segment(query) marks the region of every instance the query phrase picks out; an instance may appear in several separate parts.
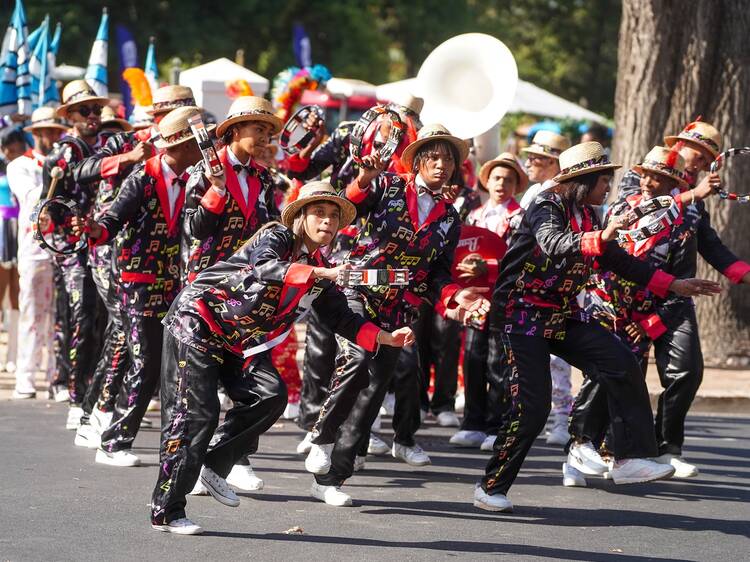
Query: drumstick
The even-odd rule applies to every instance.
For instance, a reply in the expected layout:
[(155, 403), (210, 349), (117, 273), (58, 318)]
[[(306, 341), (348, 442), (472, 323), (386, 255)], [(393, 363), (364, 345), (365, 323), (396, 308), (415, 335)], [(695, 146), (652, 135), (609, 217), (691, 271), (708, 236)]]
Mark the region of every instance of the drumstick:
[(60, 167), (56, 166), (51, 169), (50, 173), (51, 179), (50, 186), (47, 193), (46, 199), (50, 199), (52, 196), (59, 180), (63, 177), (64, 173)]

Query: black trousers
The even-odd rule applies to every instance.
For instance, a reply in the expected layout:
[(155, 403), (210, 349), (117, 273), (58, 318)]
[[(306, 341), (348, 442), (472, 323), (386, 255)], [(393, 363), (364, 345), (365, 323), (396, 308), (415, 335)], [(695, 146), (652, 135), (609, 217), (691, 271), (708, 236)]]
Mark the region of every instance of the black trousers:
[(308, 315), (303, 366), (303, 373), (299, 415), (297, 423), (300, 428), (306, 431), (311, 431), (320, 414), (320, 409), (328, 394), (330, 381), (336, 367), (337, 344), (335, 335), (323, 322), (314, 310)]
[[(245, 458), (250, 450), (257, 446), (259, 436), (270, 428), (283, 412), (287, 402), (286, 386), (273, 365), (268, 353), (257, 355), (247, 362), (228, 352), (202, 352), (174, 338), (168, 330), (164, 335), (161, 390), (162, 426), (159, 473), (152, 499), (152, 523), (163, 524), (185, 516), (186, 496), (194, 486), (203, 463), (224, 478), (228, 475), (233, 465)], [(216, 389), (220, 378), (234, 405), (226, 414), (223, 423), (217, 428), (220, 412)]]
[(653, 457), (657, 450), (647, 389), (639, 364), (633, 353), (612, 334), (599, 325), (568, 321), (564, 338), (560, 340), (549, 340), (540, 337), (492, 332), (491, 337), (498, 338), (503, 350), (500, 359), (506, 369), (507, 393), (510, 397), (510, 405), (503, 419), (481, 486), (489, 494), (508, 493), (536, 436), (543, 430), (550, 410), (551, 388), (549, 357), (551, 352), (590, 375), (592, 379), (598, 381), (605, 391), (613, 429), (613, 451), (616, 459)]
[(140, 316), (129, 314), (122, 315), (130, 362), (129, 368), (123, 379), (122, 386), (117, 395), (117, 402), (111, 425), (102, 434), (102, 448), (108, 451), (117, 451), (131, 448), (151, 399), (159, 383), (161, 362), (163, 335), (163, 327), (160, 319), (155, 316)]
[(69, 335), (68, 302), (69, 298), (67, 292), (61, 266), (57, 262), (53, 261), (54, 265), (53, 270), (53, 277), (55, 289), (54, 332), (54, 339), (55, 371), (51, 385), (58, 385), (64, 384), (67, 386), (70, 372), (69, 343)]
[(510, 398), (505, 392), (507, 385), (505, 378), (506, 373), (501, 358), (503, 349), (498, 338), (491, 338), (487, 327), (481, 330), (467, 326), (465, 340), (463, 365), (465, 404), (464, 415), (460, 429), (468, 431), (480, 431), (490, 435), (495, 434), (499, 431), (503, 415), (510, 403)]

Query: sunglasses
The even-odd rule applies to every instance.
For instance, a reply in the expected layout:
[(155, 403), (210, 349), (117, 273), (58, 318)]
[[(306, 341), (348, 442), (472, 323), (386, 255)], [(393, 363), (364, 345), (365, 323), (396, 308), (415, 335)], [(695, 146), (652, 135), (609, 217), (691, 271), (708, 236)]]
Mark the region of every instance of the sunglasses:
[(98, 105), (90, 106), (77, 106), (69, 111), (75, 112), (79, 114), (85, 118), (92, 114), (92, 113), (97, 116), (101, 116), (102, 112), (102, 107)]
[(530, 164), (534, 164), (545, 165), (549, 163), (552, 159), (547, 157), (537, 156), (533, 155), (529, 155), (527, 158), (527, 162)]

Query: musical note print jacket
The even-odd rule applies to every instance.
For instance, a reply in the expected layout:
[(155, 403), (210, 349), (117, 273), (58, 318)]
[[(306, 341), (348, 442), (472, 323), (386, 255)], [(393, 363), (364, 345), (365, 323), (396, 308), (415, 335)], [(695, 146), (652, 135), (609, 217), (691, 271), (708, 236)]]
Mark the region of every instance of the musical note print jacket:
[(123, 312), (127, 314), (162, 317), (180, 290), (179, 252), (185, 188), (183, 186), (176, 201), (174, 214), (170, 216), (169, 198), (163, 175), (161, 164), (162, 155), (157, 155), (138, 165), (123, 183), (110, 208), (98, 222), (104, 231), (95, 244), (102, 244), (117, 234), (113, 247), (115, 272), (119, 279), (118, 293)]
[(564, 339), (567, 319), (588, 320), (577, 305), (576, 297), (588, 280), (594, 268), (613, 271), (646, 286), (655, 294), (665, 298), (674, 277), (630, 256), (615, 243), (602, 241), (601, 225), (593, 208), (588, 206), (578, 209), (555, 192), (547, 191), (539, 194), (525, 214), (510, 241), (510, 245), (501, 265), (501, 271), (493, 291), (490, 330), (555, 339)]
[[(338, 125), (331, 135), (322, 144), (315, 148), (308, 159), (302, 158), (297, 154), (290, 156), (287, 160), (290, 177), (306, 181), (310, 180), (322, 174), (329, 167), (333, 167), (329, 181), (338, 190), (344, 189), (359, 173), (359, 168), (354, 162), (349, 160), (350, 150), (350, 135), (356, 123), (355, 121), (345, 121)], [(349, 165), (344, 169), (342, 167), (349, 161)]]
[(272, 223), (261, 231), (256, 238), (242, 246), (235, 254), (202, 271), (191, 284), (185, 287), (176, 299), (163, 322), (165, 326), (178, 340), (201, 351), (225, 349), (239, 356), (250, 356), (272, 347), (274, 338), (283, 338), (296, 320), (312, 306), (330, 329), (370, 351), (376, 350), (379, 328), (349, 309), (346, 298), (330, 280), (312, 278), (312, 273), (315, 266), (330, 267), (317, 250), (311, 255), (304, 252), (295, 260), (293, 256), (295, 238), (291, 230), (277, 223)]
[(385, 329), (392, 330), (409, 324), (422, 301), (447, 307), (453, 296), (460, 287), (452, 282), (451, 273), (454, 252), (459, 239), (460, 221), (456, 210), (444, 200), (438, 201), (423, 224), (419, 224), (417, 192), (413, 179), (408, 180), (396, 174), (382, 173), (363, 191), (355, 179), (346, 189), (345, 196), (356, 205), (359, 217), (367, 217), (357, 236), (354, 247), (346, 261), (356, 268), (371, 268), (388, 269), (406, 268), (410, 270), (410, 282), (407, 287), (393, 286), (361, 286), (346, 290), (355, 293), (364, 300), (372, 319)]
[(187, 283), (192, 282), (200, 271), (230, 256), (256, 232), (261, 226), (278, 217), (278, 211), (275, 204), (273, 179), (265, 168), (251, 160), (248, 182), (248, 204), (244, 199), (237, 174), (227, 156), (227, 148), (223, 147), (218, 154), (224, 169), (226, 181), (226, 194), (222, 197), (214, 190), (205, 175), (205, 165), (203, 160), (192, 169), (186, 188), (186, 194), (183, 248), (183, 270)]

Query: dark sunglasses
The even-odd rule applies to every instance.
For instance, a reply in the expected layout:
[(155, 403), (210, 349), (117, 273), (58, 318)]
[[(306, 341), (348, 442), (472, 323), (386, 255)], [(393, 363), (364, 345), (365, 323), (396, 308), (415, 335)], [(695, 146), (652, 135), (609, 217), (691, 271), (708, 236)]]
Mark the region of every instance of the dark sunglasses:
[(97, 116), (101, 116), (102, 112), (102, 107), (98, 105), (90, 106), (78, 106), (69, 110), (79, 114), (85, 118), (92, 114), (92, 113)]

